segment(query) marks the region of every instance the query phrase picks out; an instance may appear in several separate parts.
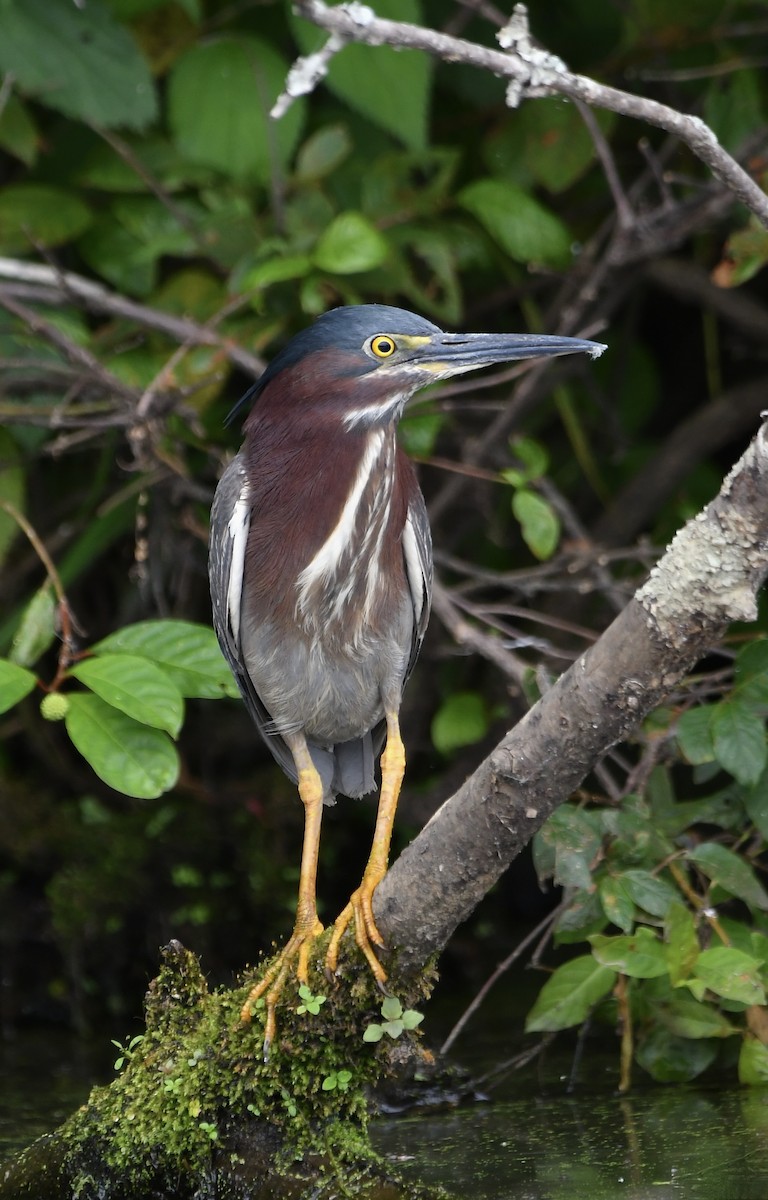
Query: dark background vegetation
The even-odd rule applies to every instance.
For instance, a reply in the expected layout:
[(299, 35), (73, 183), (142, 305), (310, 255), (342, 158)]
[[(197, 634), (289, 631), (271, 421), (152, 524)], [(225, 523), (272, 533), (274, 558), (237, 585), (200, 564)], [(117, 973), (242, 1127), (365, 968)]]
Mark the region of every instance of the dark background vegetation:
[[(403, 844), (529, 703), (611, 620), (677, 527), (713, 495), (768, 405), (767, 236), (684, 147), (660, 130), (550, 98), (507, 109), (500, 80), (412, 53), (351, 47), (336, 59), (328, 82), (274, 126), (265, 117), (292, 60), (318, 38), (280, 3), (142, 0), (10, 0), (0, 10), (0, 428), (0, 497), (24, 510), (61, 572), (82, 649), (124, 624), (159, 615), (209, 623), (206, 565), (207, 516), (216, 480), (239, 435), (224, 417), (266, 360), (315, 315), (336, 304), (378, 301), (410, 307), (449, 329), (567, 332), (609, 342), (604, 359), (474, 376), (425, 395), (401, 428), (431, 507), (441, 599), (402, 712), (409, 764), (397, 836)], [(7, 1027), (31, 1017), (84, 1024), (135, 1015), (160, 946), (173, 935), (198, 952), (213, 979), (225, 980), (291, 928), (303, 812), (291, 786), (265, 754), (239, 702), (190, 702), (180, 741), (179, 784), (156, 801), (133, 800), (103, 785), (33, 696), (0, 717), (0, 1006)], [(533, 33), (574, 70), (706, 118), (724, 145), (760, 177), (766, 162), (766, 7), (722, 0), (533, 4), (529, 6)], [(456, 939), (443, 964), (448, 980), (473, 979), (508, 945), (521, 920), (539, 919), (556, 894), (540, 892), (530, 862), (521, 862)], [(372, 806), (343, 800), (326, 817), (320, 884), (322, 915), (332, 918), (359, 877), (370, 837)], [(596, 774), (586, 798), (613, 804), (658, 771), (698, 796), (670, 740), (666, 718)], [(0, 654), (5, 656), (45, 573), (31, 546), (0, 511)], [(494, 45), (495, 5), (391, 0), (377, 11)], [(716, 700), (727, 686), (734, 643), (713, 657), (699, 681), (702, 697)], [(41, 681), (56, 674), (55, 643), (33, 662)]]

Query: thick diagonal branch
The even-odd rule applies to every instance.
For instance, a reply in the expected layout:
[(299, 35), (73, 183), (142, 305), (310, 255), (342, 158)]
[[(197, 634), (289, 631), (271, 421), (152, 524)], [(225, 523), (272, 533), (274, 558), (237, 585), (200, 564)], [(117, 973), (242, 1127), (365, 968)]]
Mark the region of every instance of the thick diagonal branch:
[(403, 967), (416, 970), (445, 945), (458, 924), (464, 920), (559, 804), (565, 802), (608, 749), (635, 730), (644, 716), (661, 701), (734, 620), (749, 621), (757, 617), (757, 594), (768, 572), (768, 427), (763, 426), (712, 502), (678, 534), (641, 589), (594, 646), (578, 659), (437, 813), (395, 863), (376, 893), (376, 923), (389, 944), (399, 948)]

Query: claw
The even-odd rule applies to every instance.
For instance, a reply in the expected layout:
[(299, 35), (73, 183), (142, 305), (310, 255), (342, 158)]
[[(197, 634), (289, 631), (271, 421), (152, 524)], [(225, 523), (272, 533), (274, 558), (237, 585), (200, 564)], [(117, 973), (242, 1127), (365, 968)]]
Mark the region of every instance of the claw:
[(388, 733), (386, 746), (381, 759), (382, 781), (375, 833), (369, 858), (360, 887), (353, 893), (347, 905), (335, 922), (325, 961), (325, 975), (331, 980), (337, 968), (340, 943), (350, 923), (354, 919), (355, 941), (362, 952), (380, 989), (384, 992), (387, 975), (374, 950), (374, 945), (384, 950), (385, 944), (374, 919), (372, 905), (375, 889), (384, 877), (387, 868), (392, 829), (405, 767), (405, 756), (396, 711), (387, 711), (386, 716)]
[(240, 1013), (242, 1023), (250, 1023), (252, 1016), (252, 1005), (261, 998), (265, 997), (266, 1018), (264, 1032), (263, 1054), (266, 1062), (277, 1030), (276, 1010), (287, 978), (295, 962), (295, 973), (299, 984), (308, 984), (308, 964), (313, 945), (324, 929), (315, 913), (311, 915), (297, 922), (293, 933), (285, 947), (274, 959), (262, 977), (249, 993)]
[(385, 944), (373, 918), (372, 903), (373, 892), (379, 881), (372, 883), (364, 878), (363, 883), (352, 895), (349, 902), (335, 922), (325, 961), (325, 974), (331, 980), (337, 970), (340, 943), (350, 923), (354, 920), (355, 941), (363, 954), (378, 985), (382, 990), (387, 978), (386, 973), (374, 950), (374, 944), (384, 950)]

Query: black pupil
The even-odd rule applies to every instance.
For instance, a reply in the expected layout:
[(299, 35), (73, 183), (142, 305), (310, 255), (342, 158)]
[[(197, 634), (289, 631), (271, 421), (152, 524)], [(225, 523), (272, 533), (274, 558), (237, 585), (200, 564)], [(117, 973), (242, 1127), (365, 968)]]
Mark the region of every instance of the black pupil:
[(393, 344), (388, 338), (379, 338), (376, 347), (379, 353), (385, 355), (390, 354), (393, 350)]

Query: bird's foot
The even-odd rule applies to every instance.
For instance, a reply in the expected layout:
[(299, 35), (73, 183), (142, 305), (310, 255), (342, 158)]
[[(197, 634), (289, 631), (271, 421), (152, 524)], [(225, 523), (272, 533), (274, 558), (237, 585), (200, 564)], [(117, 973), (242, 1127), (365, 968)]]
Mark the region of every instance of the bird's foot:
[(324, 928), (315, 913), (312, 918), (297, 923), (289, 941), (273, 960), (260, 980), (250, 991), (241, 1011), (241, 1021), (248, 1024), (252, 1017), (252, 1006), (263, 997), (265, 1002), (266, 1014), (264, 1033), (264, 1057), (266, 1061), (277, 1030), (276, 1011), (286, 980), (293, 968), (299, 984), (308, 984), (309, 957), (315, 940), (322, 934)]
[(341, 941), (350, 923), (354, 920), (354, 929), (355, 941), (366, 959), (379, 987), (384, 991), (387, 975), (374, 950), (374, 945), (384, 949), (385, 944), (375, 922), (372, 909), (372, 902), (375, 888), (383, 877), (383, 873), (376, 879), (364, 877), (362, 884), (352, 895), (348, 904), (334, 923), (332, 936), (327, 950), (325, 962), (325, 971), (328, 978), (332, 978), (336, 971)]

